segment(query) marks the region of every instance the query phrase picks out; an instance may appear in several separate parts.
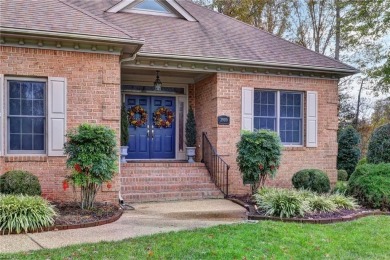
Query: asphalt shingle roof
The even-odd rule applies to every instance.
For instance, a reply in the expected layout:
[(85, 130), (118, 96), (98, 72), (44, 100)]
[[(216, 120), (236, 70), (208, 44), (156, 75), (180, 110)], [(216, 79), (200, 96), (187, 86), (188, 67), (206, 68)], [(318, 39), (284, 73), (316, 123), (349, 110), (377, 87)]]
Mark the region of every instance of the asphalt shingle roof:
[(0, 3), (0, 23), (1, 27), (33, 30), (53, 32), (80, 34), (84, 35), (103, 36), (116, 38), (131, 39), (130, 34), (106, 21), (91, 14), (65, 1), (57, 0), (34, 0), (30, 1), (20, 0), (2, 0)]
[[(18, 0), (16, 1), (1, 1), (2, 8), (5, 4), (6, 10), (1, 10), (1, 15), (5, 15), (1, 20), (1, 25), (20, 28), (29, 28), (45, 30), (62, 31), (83, 34), (94, 34), (121, 37), (132, 37), (146, 40), (139, 53), (186, 56), (204, 58), (232, 59), (242, 61), (249, 61), (290, 66), (308, 66), (314, 68), (327, 68), (333, 70), (346, 70), (356, 72), (354, 68), (338, 61), (292, 43), (269, 33), (203, 7), (186, 0), (176, 1), (198, 21), (189, 21), (180, 18), (121, 12), (115, 13), (105, 12), (121, 0), (96, 0), (92, 1), (78, 0), (66, 0), (70, 7), (61, 0), (34, 1), (28, 2)], [(81, 10), (85, 10), (89, 15), (76, 10), (76, 6)]]

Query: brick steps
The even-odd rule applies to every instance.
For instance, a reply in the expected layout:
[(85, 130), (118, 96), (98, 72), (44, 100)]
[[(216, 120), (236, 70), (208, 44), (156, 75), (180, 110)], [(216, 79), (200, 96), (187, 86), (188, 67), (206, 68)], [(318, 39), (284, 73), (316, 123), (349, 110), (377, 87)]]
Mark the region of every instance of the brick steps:
[(125, 202), (142, 202), (161, 201), (184, 200), (189, 200), (215, 198), (223, 198), (223, 195), (211, 180), (208, 172), (203, 163), (196, 163), (192, 164), (175, 162), (149, 163), (127, 163), (121, 165), (121, 193)]

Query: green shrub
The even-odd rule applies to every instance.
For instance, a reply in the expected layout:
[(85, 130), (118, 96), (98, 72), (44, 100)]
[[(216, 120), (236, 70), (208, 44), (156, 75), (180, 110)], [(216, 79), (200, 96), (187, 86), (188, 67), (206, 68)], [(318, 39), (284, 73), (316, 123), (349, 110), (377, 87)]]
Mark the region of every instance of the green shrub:
[(332, 194), (338, 194), (345, 195), (347, 190), (348, 184), (348, 182), (346, 181), (338, 181), (332, 191)]
[(325, 172), (322, 171), (317, 169), (304, 169), (294, 174), (293, 178), (292, 179), (293, 186), (297, 189), (307, 189), (316, 192), (320, 193), (324, 193), (329, 192), (330, 188), (330, 182), (328, 177)]
[(329, 197), (329, 198), (335, 205), (337, 209), (344, 209), (353, 210), (358, 208), (359, 206), (354, 198), (345, 196), (341, 194), (334, 194), (330, 196)]
[(351, 176), (349, 180), (348, 185), (347, 193), (355, 197), (361, 205), (371, 208), (375, 208), (379, 209), (388, 210), (390, 209), (390, 163), (383, 163), (379, 164), (365, 164), (357, 167), (355, 171)]
[(363, 158), (359, 160), (357, 166), (364, 165), (362, 164), (367, 164), (367, 159), (368, 158), (364, 157)]
[(348, 175), (351, 175), (355, 168), (358, 162), (360, 155), (360, 147), (359, 149), (360, 138), (359, 134), (353, 127), (349, 126), (348, 128), (342, 129), (339, 135), (338, 140), (338, 146), (337, 165), (337, 169), (343, 169), (347, 171)]
[(128, 146), (129, 136), (129, 123), (128, 114), (126, 108), (127, 107), (123, 104), (122, 103), (121, 110), (121, 146)]
[(34, 196), (35, 195), (41, 195), (41, 187), (38, 178), (34, 175), (26, 171), (14, 170), (13, 171), (9, 171), (0, 176), (0, 193), (9, 194), (21, 194)]
[(308, 198), (310, 210), (312, 211), (323, 212), (333, 212), (337, 210), (336, 204), (326, 196), (313, 195), (311, 198)]
[[(71, 182), (76, 186), (81, 187), (81, 208), (85, 208), (89, 209), (93, 207), (97, 191), (101, 186), (103, 182), (111, 181), (117, 170), (118, 157), (116, 148), (117, 146), (115, 132), (107, 127), (96, 125), (82, 124), (77, 129), (73, 129), (67, 133), (68, 140), (65, 144), (65, 152), (68, 156), (67, 163), (67, 167), (73, 169), (72, 173), (65, 181), (69, 180)], [(66, 186), (64, 182), (64, 188)]]
[(367, 158), (367, 162), (371, 164), (388, 163), (390, 163), (390, 123), (387, 124), (377, 128), (373, 133), (370, 139), (369, 146), (368, 144)]
[(243, 131), (240, 141), (237, 144), (237, 150), (238, 154), (237, 159), (238, 166), (243, 177), (244, 183), (252, 183), (252, 192), (253, 194), (259, 185), (264, 186), (265, 181), (268, 176), (274, 177), (276, 174), (280, 164), (282, 144), (281, 143), (280, 138), (276, 132), (265, 130), (261, 130), (253, 132)]
[(195, 147), (196, 145), (196, 135), (197, 137), (196, 123), (194, 113), (192, 107), (190, 106), (187, 114), (186, 127), (185, 125), (186, 130), (185, 132), (186, 142), (186, 146), (189, 147)]
[(54, 224), (54, 220), (55, 212), (53, 207), (44, 199), (38, 196), (10, 195), (0, 195), (0, 233), (13, 232), (19, 233), (23, 231), (26, 232), (29, 230), (34, 231), (40, 230), (45, 227), (48, 227)]
[(259, 190), (258, 194), (255, 194), (255, 198), (259, 207), (264, 210), (266, 215), (284, 217), (288, 218), (298, 216), (304, 216), (305, 213), (309, 211), (308, 204), (304, 200), (299, 194), (299, 193), (293, 190), (283, 189), (268, 189), (264, 188)]
[(340, 181), (347, 181), (348, 179), (348, 175), (347, 171), (343, 170), (338, 170), (337, 176), (337, 180)]

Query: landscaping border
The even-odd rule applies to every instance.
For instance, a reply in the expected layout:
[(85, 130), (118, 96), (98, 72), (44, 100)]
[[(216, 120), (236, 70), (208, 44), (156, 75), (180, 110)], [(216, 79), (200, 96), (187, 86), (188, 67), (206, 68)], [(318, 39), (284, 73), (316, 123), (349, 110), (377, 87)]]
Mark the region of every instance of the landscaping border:
[(9, 232), (0, 232), (0, 235), (22, 234), (31, 233), (38, 233), (52, 231), (56, 231), (74, 229), (85, 228), (98, 226), (108, 224), (116, 221), (121, 217), (123, 213), (123, 209), (119, 207), (117, 212), (111, 217), (109, 219), (86, 223), (80, 224), (60, 225), (56, 225), (44, 228), (37, 230), (28, 230), (27, 232), (23, 232), (19, 233), (13, 232), (7, 233)]
[(344, 216), (335, 218), (311, 219), (299, 218), (283, 218), (270, 216), (266, 216), (255, 214), (253, 207), (249, 205), (238, 199), (230, 198), (229, 200), (243, 207), (247, 210), (247, 216), (248, 220), (268, 220), (284, 222), (308, 223), (315, 224), (328, 224), (342, 222), (346, 222), (356, 220), (363, 217), (379, 215), (385, 215), (390, 216), (390, 212), (385, 212), (377, 210), (371, 211), (361, 212), (351, 215)]

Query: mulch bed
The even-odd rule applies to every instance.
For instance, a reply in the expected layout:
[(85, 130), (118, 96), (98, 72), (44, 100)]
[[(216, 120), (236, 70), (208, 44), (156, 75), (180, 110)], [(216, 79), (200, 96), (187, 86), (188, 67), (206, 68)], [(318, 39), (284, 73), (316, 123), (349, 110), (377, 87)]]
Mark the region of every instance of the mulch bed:
[(117, 214), (119, 210), (118, 206), (112, 204), (106, 203), (95, 203), (95, 208), (90, 210), (85, 209), (81, 209), (79, 203), (73, 202), (52, 202), (55, 207), (58, 216), (55, 217), (55, 226), (70, 225), (79, 225), (83, 224), (109, 220), (115, 215)]
[(308, 213), (301, 217), (284, 218), (268, 216), (264, 213), (266, 212), (261, 210), (255, 207), (256, 204), (251, 195), (247, 195), (239, 196), (230, 196), (229, 199), (234, 202), (246, 208), (248, 212), (247, 215), (249, 220), (269, 220), (291, 222), (323, 224), (354, 220), (365, 216), (376, 215), (389, 215), (390, 217), (390, 212), (383, 212), (383, 211), (367, 209), (362, 207), (355, 210), (347, 210), (343, 209), (336, 212), (332, 212), (328, 213), (324, 212), (318, 212)]
[[(123, 212), (123, 210), (117, 206), (112, 204), (106, 203), (95, 203), (95, 208), (91, 210), (82, 210), (79, 205), (79, 203), (73, 202), (51, 202), (51, 204), (55, 205), (55, 209), (58, 215), (55, 218), (55, 222), (53, 226), (45, 228), (41, 230), (29, 230), (28, 233), (32, 233), (50, 231), (54, 231), (71, 229), (84, 228), (102, 225), (114, 222), (120, 218)], [(8, 234), (7, 230), (5, 230), (4, 234)], [(15, 232), (11, 232), (11, 234), (16, 234)], [(4, 233), (0, 232), (0, 236)]]

